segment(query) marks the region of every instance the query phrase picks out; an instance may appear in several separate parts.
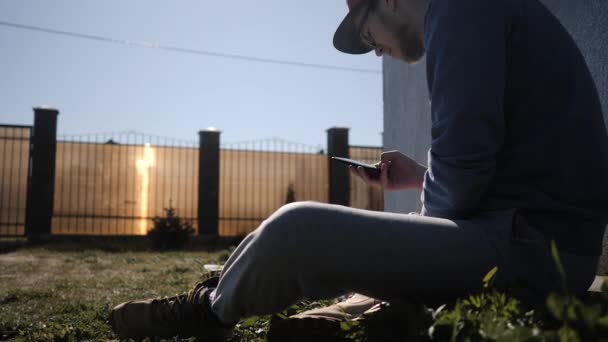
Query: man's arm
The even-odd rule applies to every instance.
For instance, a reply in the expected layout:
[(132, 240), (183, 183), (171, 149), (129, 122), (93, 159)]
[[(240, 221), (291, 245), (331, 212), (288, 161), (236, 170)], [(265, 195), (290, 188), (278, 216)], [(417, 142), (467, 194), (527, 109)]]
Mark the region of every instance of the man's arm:
[(432, 127), (432, 142), (428, 155), (429, 167), (425, 176), (422, 195), (423, 215), (456, 219), (467, 217), (475, 211), (495, 173), (496, 155), (502, 147), (505, 131), (503, 104), (506, 70), (507, 14), (504, 1), (472, 0), (432, 0), (425, 24), (425, 44), (427, 51), (427, 73), (431, 97)]

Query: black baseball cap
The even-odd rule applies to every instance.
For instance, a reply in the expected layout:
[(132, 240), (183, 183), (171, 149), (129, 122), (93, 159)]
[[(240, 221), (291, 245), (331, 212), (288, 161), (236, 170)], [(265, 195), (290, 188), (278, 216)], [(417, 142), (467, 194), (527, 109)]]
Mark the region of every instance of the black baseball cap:
[(374, 49), (368, 44), (364, 43), (361, 37), (361, 31), (363, 23), (369, 13), (370, 5), (373, 0), (347, 0), (347, 4), (349, 8), (349, 12), (339, 26), (336, 31), (333, 38), (333, 44), (336, 49), (342, 52), (350, 54), (366, 54)]

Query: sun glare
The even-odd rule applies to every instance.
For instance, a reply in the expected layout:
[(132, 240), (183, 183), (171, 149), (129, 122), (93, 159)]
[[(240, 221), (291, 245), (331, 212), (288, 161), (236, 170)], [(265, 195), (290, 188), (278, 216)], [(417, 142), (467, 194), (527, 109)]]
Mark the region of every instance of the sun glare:
[(150, 168), (154, 166), (154, 151), (150, 144), (145, 144), (143, 155), (142, 159), (137, 160), (136, 164), (138, 173), (141, 177), (141, 189), (140, 224), (139, 235), (147, 235), (147, 222), (148, 206), (149, 186), (149, 182)]

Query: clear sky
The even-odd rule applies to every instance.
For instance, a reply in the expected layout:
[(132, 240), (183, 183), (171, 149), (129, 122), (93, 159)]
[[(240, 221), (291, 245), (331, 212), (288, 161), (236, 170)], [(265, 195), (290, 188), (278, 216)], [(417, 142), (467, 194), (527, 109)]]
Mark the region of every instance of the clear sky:
[(0, 123), (33, 124), (32, 106), (50, 105), (60, 109), (58, 134), (135, 131), (196, 141), (198, 130), (211, 126), (221, 129), (223, 142), (232, 142), (277, 137), (313, 145), (326, 145), (326, 128), (334, 126), (350, 127), (350, 144), (380, 146), (383, 123), (381, 60), (374, 55), (352, 56), (336, 52), (331, 43), (333, 32), (347, 11), (345, 0), (286, 1), (282, 0), (249, 1), (167, 0), (1, 0), (0, 5), (0, 21), (185, 48), (271, 59), (378, 70), (378, 73), (360, 73), (260, 63), (105, 43), (0, 26)]

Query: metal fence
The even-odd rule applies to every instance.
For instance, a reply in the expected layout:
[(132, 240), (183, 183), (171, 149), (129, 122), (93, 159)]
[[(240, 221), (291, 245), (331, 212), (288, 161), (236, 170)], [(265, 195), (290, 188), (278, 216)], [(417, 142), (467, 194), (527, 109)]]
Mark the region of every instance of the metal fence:
[(19, 236), (24, 234), (25, 230), (25, 219), (29, 169), (31, 126), (0, 125), (0, 236)]
[(220, 207), (219, 230), (221, 236), (236, 236), (243, 235), (253, 230), (273, 212), (284, 204), (295, 201), (313, 200), (327, 203), (328, 192), (327, 156), (322, 148), (273, 138), (265, 140), (226, 144), (222, 144), (220, 163)]
[[(383, 191), (381, 188), (368, 185), (360, 179), (355, 177), (351, 177), (350, 184), (350, 206), (356, 208), (379, 211), (384, 211), (384, 196)], [(370, 164), (376, 163), (380, 160), (380, 156), (382, 152), (382, 148), (365, 146), (350, 146), (349, 151), (350, 158)]]
[[(191, 222), (200, 236), (242, 236), (257, 228), (262, 221), (287, 202), (310, 200), (343, 204), (370, 210), (383, 210), (383, 190), (371, 187), (354, 177), (348, 182), (348, 170), (341, 165), (330, 165), (328, 155), (323, 147), (303, 144), (276, 138), (238, 143), (220, 143), (218, 131), (199, 131), (199, 141), (189, 141), (131, 132), (56, 136), (57, 110), (43, 107), (35, 109), (34, 127), (0, 125), (0, 236), (26, 236), (36, 238), (52, 235), (145, 235), (152, 227), (154, 217), (165, 216), (164, 208), (173, 207), (179, 217)], [(330, 128), (328, 132), (328, 152), (372, 163), (378, 161), (382, 148), (348, 145), (348, 128)]]
[(196, 142), (136, 133), (109, 133), (65, 136), (58, 137), (57, 148), (54, 205), (52, 228), (52, 234), (87, 235), (145, 235), (151, 227), (153, 217), (165, 215), (163, 209), (170, 206), (176, 209), (178, 216), (193, 222), (196, 228), (197, 208), (197, 192), (198, 148)]
[[(172, 206), (179, 216), (192, 222), (197, 230), (198, 149), (197, 142), (133, 133), (61, 136), (57, 143), (56, 174), (52, 234), (85, 235), (145, 235), (151, 227), (153, 217), (164, 215), (163, 209)], [(265, 219), (284, 204), (295, 201), (311, 200), (328, 203), (328, 158), (322, 148), (273, 138), (265, 140), (222, 144), (220, 155), (219, 236), (242, 236), (252, 231)], [(381, 190), (367, 185), (359, 179), (351, 178), (351, 207), (383, 211), (383, 196)], [(349, 149), (352, 158), (371, 163), (378, 161), (381, 148), (353, 146)]]

